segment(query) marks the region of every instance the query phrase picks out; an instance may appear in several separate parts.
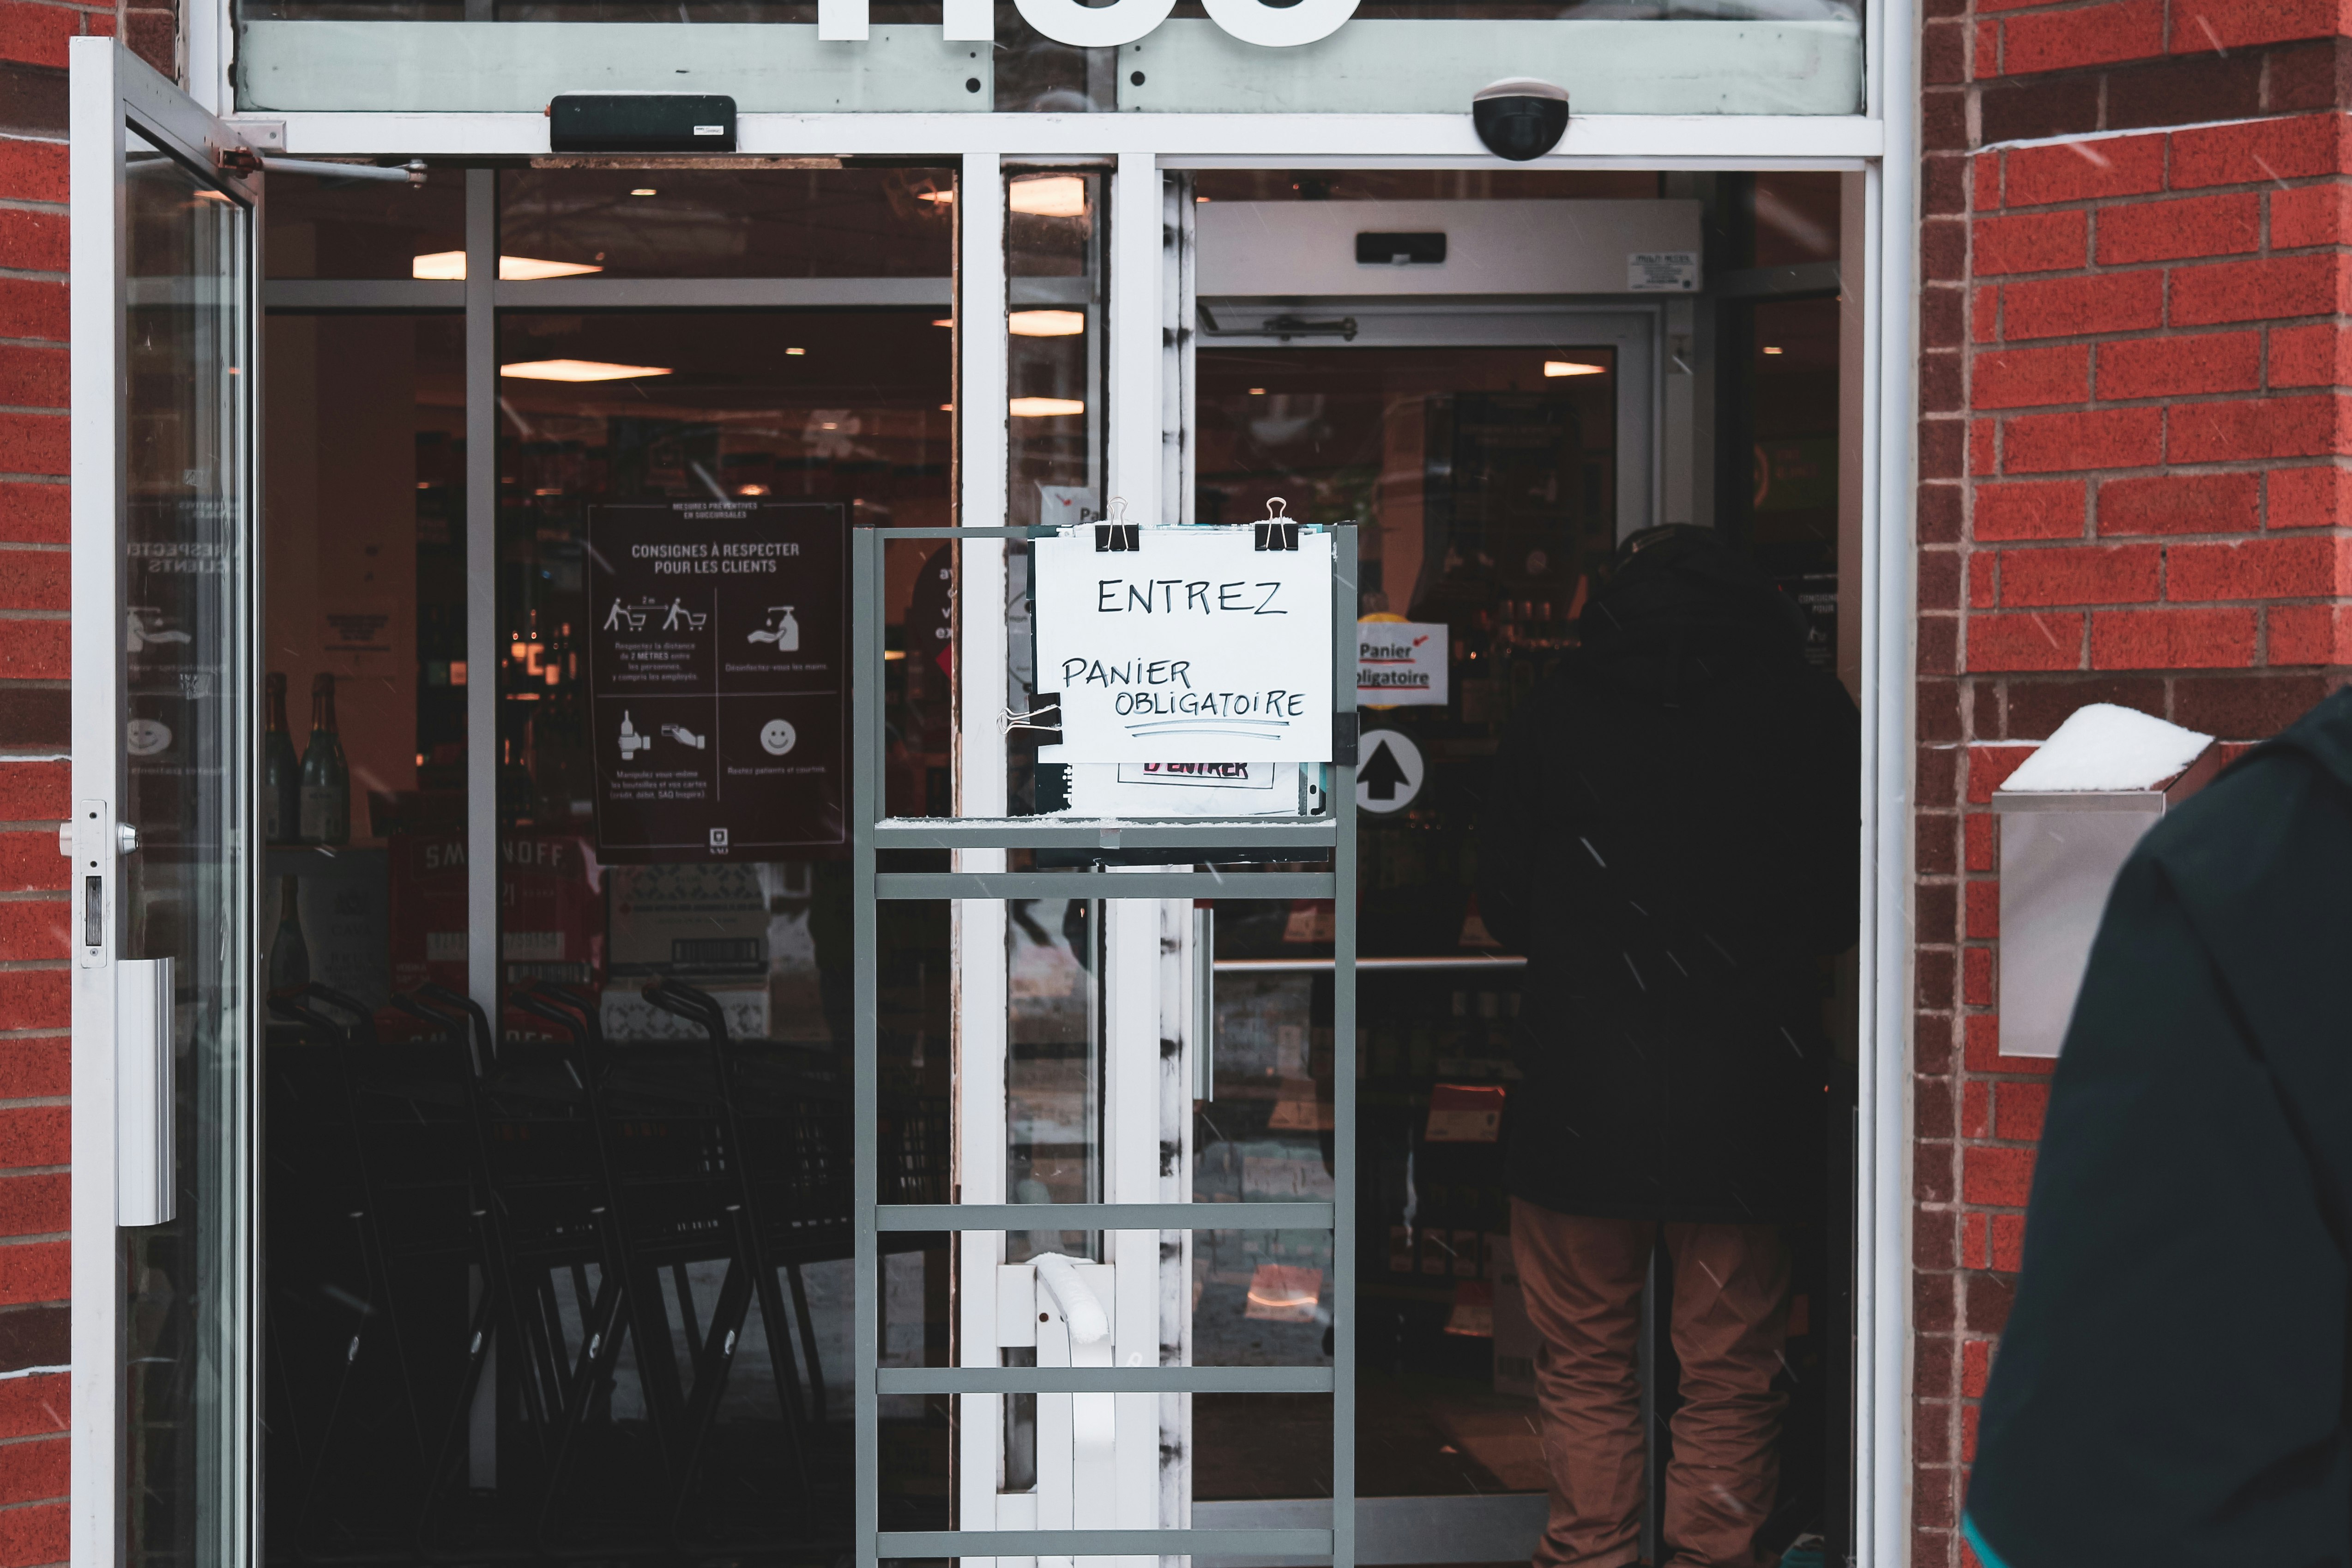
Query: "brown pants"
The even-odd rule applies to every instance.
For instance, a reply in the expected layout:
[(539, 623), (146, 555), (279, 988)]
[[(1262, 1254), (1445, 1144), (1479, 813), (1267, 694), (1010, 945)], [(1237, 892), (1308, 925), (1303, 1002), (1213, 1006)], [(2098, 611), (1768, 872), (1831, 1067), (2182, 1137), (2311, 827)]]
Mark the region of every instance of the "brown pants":
[(1664, 1551), (1675, 1568), (1758, 1568), (1755, 1538), (1775, 1501), (1779, 1468), (1777, 1442), (1787, 1395), (1772, 1387), (1785, 1338), (1790, 1271), (1788, 1250), (1774, 1226), (1657, 1222), (1564, 1215), (1514, 1198), (1511, 1206), (1511, 1246), (1529, 1318), (1542, 1339), (1537, 1371), (1544, 1449), (1552, 1484), (1549, 1526), (1532, 1561), (1540, 1568), (1616, 1568), (1639, 1559), (1644, 1452), (1636, 1355), (1642, 1294), (1649, 1258), (1661, 1232), (1672, 1275), (1672, 1342), (1680, 1363), (1682, 1404), (1672, 1417), (1672, 1453), (1664, 1479)]

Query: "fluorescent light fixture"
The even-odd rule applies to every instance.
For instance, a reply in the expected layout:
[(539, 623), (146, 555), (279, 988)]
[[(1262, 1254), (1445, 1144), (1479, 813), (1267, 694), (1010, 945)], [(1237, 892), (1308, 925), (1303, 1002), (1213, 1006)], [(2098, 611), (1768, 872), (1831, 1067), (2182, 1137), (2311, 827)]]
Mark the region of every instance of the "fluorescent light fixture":
[(572, 359), (553, 359), (505, 364), (499, 368), (502, 377), (570, 383), (593, 383), (667, 375), (674, 374), (670, 368), (625, 364)]
[(1045, 417), (1081, 415), (1087, 410), (1083, 400), (1040, 396), (1017, 396), (1010, 399), (1007, 409), (1013, 417)]
[(950, 413), (954, 412), (955, 405), (951, 403), (944, 403), (939, 405), (939, 411)]
[(1783, 348), (1777, 346), (1764, 346), (1761, 351), (1765, 355), (1781, 355), (1784, 352)]
[(1248, 395), (1254, 396), (1260, 396), (1266, 395), (1267, 389), (1264, 387), (1252, 387), (1247, 390)]
[(657, 189), (654, 187), (637, 187), (632, 189), (629, 193), (632, 196), (640, 197), (650, 197), (658, 195)]
[(1032, 216), (1071, 217), (1084, 216), (1088, 209), (1084, 179), (1075, 175), (1054, 175), (1017, 180), (1009, 186), (1008, 205), (1013, 212)]
[(1085, 313), (1076, 310), (1041, 309), (1012, 311), (1008, 317), (1008, 329), (1013, 335), (1037, 338), (1066, 337), (1084, 334), (1086, 324)]
[(935, 328), (951, 328), (956, 324), (952, 317), (933, 320), (931, 323)]
[(916, 199), (930, 203), (952, 205), (955, 198), (953, 190), (934, 190), (916, 193)]
[(786, 347), (784, 353), (787, 357), (804, 357), (807, 352), (804, 347)]
[(1580, 362), (1565, 361), (1546, 361), (1543, 374), (1549, 378), (1580, 376), (1605, 374), (1606, 366)]
[[(602, 272), (600, 266), (503, 255), (499, 258), (499, 279), (504, 281), (535, 280)], [(415, 256), (411, 263), (413, 279), (462, 281), (467, 278), (466, 254), (462, 249)]]
[(764, 496), (770, 493), (770, 487), (764, 484), (755, 483), (747, 483), (738, 487), (737, 492), (740, 497), (754, 497)]

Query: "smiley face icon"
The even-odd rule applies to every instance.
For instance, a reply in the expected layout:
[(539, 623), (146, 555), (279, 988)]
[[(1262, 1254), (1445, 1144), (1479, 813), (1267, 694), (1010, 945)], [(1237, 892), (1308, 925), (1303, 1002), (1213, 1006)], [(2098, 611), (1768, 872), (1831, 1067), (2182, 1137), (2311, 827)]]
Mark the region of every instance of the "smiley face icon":
[(795, 728), (788, 721), (780, 718), (769, 721), (760, 731), (760, 741), (764, 750), (772, 755), (782, 756), (791, 752), (796, 743), (797, 734)]

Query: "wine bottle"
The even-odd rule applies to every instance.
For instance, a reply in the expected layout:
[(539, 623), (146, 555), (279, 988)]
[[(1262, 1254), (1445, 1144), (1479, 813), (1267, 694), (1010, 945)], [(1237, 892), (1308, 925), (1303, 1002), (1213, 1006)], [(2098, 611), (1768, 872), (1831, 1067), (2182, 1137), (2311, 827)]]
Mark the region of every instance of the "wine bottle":
[(287, 707), (288, 678), (283, 672), (271, 672), (267, 676), (268, 710), (263, 766), (263, 807), (267, 842), (286, 844), (299, 838), (300, 821), (300, 765), (291, 742)]
[(298, 899), (299, 879), (289, 875), (280, 879), (280, 919), (268, 952), (268, 989), (274, 993), (307, 986), (310, 979), (310, 957), (300, 924)]
[(322, 672), (314, 678), (312, 692), (312, 731), (301, 763), (299, 820), (300, 837), (304, 842), (335, 845), (348, 843), (351, 834), (349, 768), (338, 735), (334, 702), (334, 676)]

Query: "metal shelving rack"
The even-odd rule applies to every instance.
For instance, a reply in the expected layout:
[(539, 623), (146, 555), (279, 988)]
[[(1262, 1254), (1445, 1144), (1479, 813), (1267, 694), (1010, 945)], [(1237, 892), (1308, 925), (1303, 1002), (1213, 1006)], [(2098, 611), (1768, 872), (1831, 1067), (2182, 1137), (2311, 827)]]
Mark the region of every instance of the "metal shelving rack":
[[(1023, 528), (862, 528), (852, 531), (854, 1023), (856, 1541), (858, 1568), (886, 1560), (1087, 1555), (1144, 1557), (1277, 1555), (1354, 1567), (1356, 971), (1355, 681), (1358, 534), (1353, 523), (1333, 527), (1332, 641), (1335, 750), (1324, 816), (1309, 818), (1079, 819), (1044, 817), (899, 819), (882, 817), (885, 552), (889, 541), (1034, 540), (1053, 531)], [(1194, 899), (1220, 897), (1333, 900), (1334, 1202), (1037, 1205), (880, 1205), (877, 1130), (878, 1110), (877, 900)], [(1331, 1364), (1324, 1367), (882, 1368), (878, 1365), (879, 1234), (1033, 1230), (1329, 1229), (1332, 1234), (1334, 1322)], [(1332, 1397), (1332, 1528), (882, 1531), (879, 1524), (879, 1398), (881, 1394), (1103, 1393), (1327, 1393)], [(1212, 850), (1296, 848), (1331, 863), (1318, 872), (1193, 871), (1107, 875), (1097, 871), (880, 872), (877, 858), (883, 849), (1074, 848)]]

